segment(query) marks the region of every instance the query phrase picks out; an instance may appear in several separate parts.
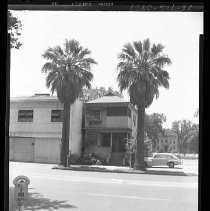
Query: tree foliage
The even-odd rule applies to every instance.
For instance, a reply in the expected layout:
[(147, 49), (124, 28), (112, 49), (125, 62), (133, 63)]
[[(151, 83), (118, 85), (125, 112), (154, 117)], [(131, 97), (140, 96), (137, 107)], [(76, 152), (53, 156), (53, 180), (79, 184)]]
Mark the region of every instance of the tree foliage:
[(177, 136), (178, 143), (178, 147), (179, 153), (186, 154), (189, 149), (189, 145), (191, 141), (191, 139), (192, 141), (194, 136), (195, 138), (198, 134), (198, 125), (192, 123), (191, 121), (187, 120), (180, 120), (178, 121), (174, 121), (172, 124), (172, 130)]
[(189, 152), (191, 153), (198, 154), (199, 146), (199, 135), (197, 134), (193, 136), (192, 137), (189, 141)]
[(16, 17), (15, 18), (9, 10), (8, 12), (8, 33), (10, 33), (10, 44), (11, 48), (14, 48), (19, 49), (21, 47), (22, 43), (20, 42), (18, 37), (21, 35), (22, 26), (21, 21), (19, 21)]
[(140, 105), (146, 108), (152, 104), (154, 97), (159, 98), (159, 87), (162, 86), (165, 88), (169, 88), (169, 76), (168, 72), (163, 69), (166, 64), (171, 64), (170, 58), (162, 53), (164, 46), (161, 44), (151, 46), (150, 40), (147, 39), (142, 42), (141, 41), (133, 42), (133, 45), (129, 43), (125, 44), (124, 47), (118, 57), (121, 61), (119, 63), (117, 67), (120, 71), (118, 75), (117, 79), (119, 83), (120, 91), (128, 89), (129, 94), (131, 103), (138, 106)]
[(153, 143), (151, 139), (147, 136), (146, 135), (144, 142), (144, 156), (147, 157), (152, 156), (153, 148)]
[(144, 143), (145, 121), (144, 117), (145, 113), (145, 108), (149, 107), (152, 103), (154, 98), (156, 97), (156, 100), (159, 96), (159, 87), (169, 88), (169, 76), (168, 72), (164, 70), (165, 65), (171, 64), (171, 60), (165, 55), (163, 53), (164, 46), (161, 44), (153, 44), (152, 47), (149, 39), (145, 39), (143, 42), (139, 41), (134, 41), (132, 44), (130, 43), (125, 44), (121, 52), (118, 57), (120, 61), (117, 67), (119, 71), (117, 78), (119, 85), (120, 91), (127, 89), (130, 96), (130, 102), (138, 107), (138, 123), (137, 142), (137, 146), (135, 163), (136, 169), (144, 169), (144, 156), (143, 147)]
[(79, 42), (73, 39), (69, 41), (65, 40), (63, 49), (59, 46), (52, 48), (48, 48), (42, 56), (49, 61), (44, 64), (42, 71), (47, 74), (46, 79), (46, 86), (51, 89), (52, 94), (56, 91), (59, 99), (62, 103), (67, 102), (74, 103), (77, 98), (79, 97), (82, 92), (83, 87), (90, 88), (92, 79), (93, 79), (93, 75), (90, 71), (91, 69), (91, 65), (96, 63), (93, 58), (88, 57), (92, 52), (86, 48), (85, 49), (79, 45)]
[[(131, 162), (135, 161), (133, 159), (134, 157), (133, 156), (136, 152), (136, 146), (137, 140), (133, 137), (129, 137), (131, 138), (126, 138), (126, 146), (125, 144), (126, 151), (128, 155), (127, 158), (128, 156), (130, 161), (130, 159), (133, 161)], [(151, 139), (145, 134), (144, 147), (144, 155), (145, 157), (152, 156), (152, 154), (153, 148)], [(131, 158), (129, 157), (131, 156)]]
[(145, 116), (145, 131), (147, 135), (150, 139), (152, 142), (153, 148), (155, 151), (157, 144), (157, 143), (159, 140), (159, 136), (162, 135), (163, 137), (164, 133), (164, 129), (162, 125), (166, 120), (166, 116), (165, 118), (164, 114), (155, 113), (148, 115), (147, 113)]
[(97, 98), (101, 98), (102, 97), (110, 92), (117, 96), (122, 97), (122, 93), (118, 91), (112, 89), (114, 88), (110, 87), (107, 89), (103, 87), (97, 87), (93, 88), (89, 88), (91, 89), (83, 88), (83, 91), (80, 97), (80, 99), (84, 101), (85, 102), (86, 102), (97, 99)]
[(62, 133), (61, 156), (61, 164), (67, 166), (67, 156), (69, 152), (69, 145), (70, 123), (70, 107), (76, 100), (80, 95), (84, 87), (91, 88), (91, 83), (90, 83), (93, 78), (93, 74), (91, 72), (91, 65), (96, 64), (96, 62), (90, 57), (91, 51), (88, 49), (80, 46), (79, 42), (73, 39), (74, 40), (65, 40), (63, 48), (57, 46), (52, 48), (48, 48), (42, 56), (48, 61), (44, 64), (42, 68), (42, 72), (46, 74), (46, 86), (51, 89), (52, 94), (56, 91), (59, 100), (63, 103), (64, 107), (64, 113)]
[(194, 114), (195, 119), (196, 118), (199, 118), (199, 109), (197, 109)]

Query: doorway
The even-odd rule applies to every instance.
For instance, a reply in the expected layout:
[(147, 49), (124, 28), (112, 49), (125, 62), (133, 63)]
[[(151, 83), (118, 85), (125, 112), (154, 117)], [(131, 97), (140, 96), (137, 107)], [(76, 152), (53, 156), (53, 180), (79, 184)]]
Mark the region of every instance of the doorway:
[(125, 139), (127, 136), (128, 135), (123, 133), (121, 134), (114, 133), (113, 135), (112, 133), (112, 152), (125, 152), (126, 150), (125, 146), (126, 142), (126, 139)]

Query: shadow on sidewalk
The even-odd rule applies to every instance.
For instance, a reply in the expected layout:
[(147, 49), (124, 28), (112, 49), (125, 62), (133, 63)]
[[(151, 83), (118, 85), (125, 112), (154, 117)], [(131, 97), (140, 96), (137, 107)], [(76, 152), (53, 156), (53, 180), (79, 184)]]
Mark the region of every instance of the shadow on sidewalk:
[[(24, 205), (24, 210), (28, 210), (32, 211), (39, 210), (52, 210), (56, 209), (63, 208), (68, 210), (72, 208), (77, 208), (77, 207), (66, 203), (66, 200), (58, 201), (60, 200), (51, 200), (47, 198), (43, 198), (41, 194), (39, 193), (29, 193), (28, 198)], [(10, 187), (9, 190), (9, 211), (14, 211), (18, 210), (18, 206), (16, 201), (14, 201), (14, 187)]]

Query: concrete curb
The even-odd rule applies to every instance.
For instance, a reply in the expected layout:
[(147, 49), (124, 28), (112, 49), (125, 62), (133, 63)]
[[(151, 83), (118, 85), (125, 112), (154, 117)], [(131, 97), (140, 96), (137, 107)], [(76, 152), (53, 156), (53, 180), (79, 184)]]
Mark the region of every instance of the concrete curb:
[(141, 171), (139, 170), (121, 170), (116, 169), (112, 170), (104, 168), (103, 169), (99, 167), (89, 167), (85, 166), (77, 167), (62, 167), (54, 166), (56, 167), (52, 167), (52, 169), (62, 170), (66, 170), (83, 171), (102, 172), (117, 173), (121, 173), (138, 174), (144, 174), (159, 175), (163, 175), (180, 176), (198, 176), (197, 174), (191, 173), (186, 173), (182, 171), (168, 171), (150, 170)]

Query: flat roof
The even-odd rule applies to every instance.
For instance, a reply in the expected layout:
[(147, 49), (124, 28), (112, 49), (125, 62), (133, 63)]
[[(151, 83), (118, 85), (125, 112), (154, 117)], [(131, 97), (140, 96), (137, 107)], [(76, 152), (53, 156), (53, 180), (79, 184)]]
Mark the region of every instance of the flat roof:
[(128, 103), (130, 102), (125, 100), (121, 97), (115, 96), (104, 96), (102, 97), (85, 103), (90, 104), (105, 103)]
[(41, 94), (40, 95), (28, 96), (11, 97), (10, 96), (10, 101), (58, 101), (58, 100), (57, 96), (53, 96)]

